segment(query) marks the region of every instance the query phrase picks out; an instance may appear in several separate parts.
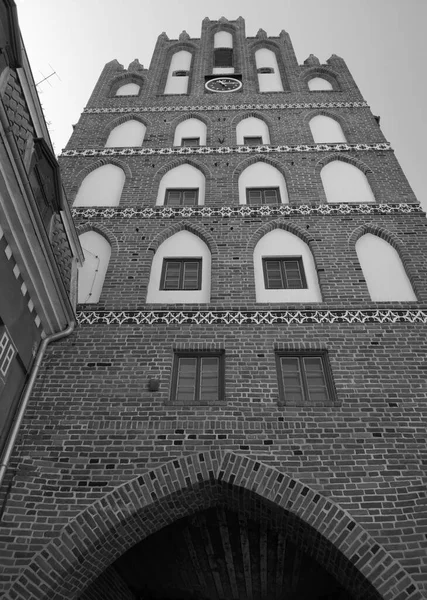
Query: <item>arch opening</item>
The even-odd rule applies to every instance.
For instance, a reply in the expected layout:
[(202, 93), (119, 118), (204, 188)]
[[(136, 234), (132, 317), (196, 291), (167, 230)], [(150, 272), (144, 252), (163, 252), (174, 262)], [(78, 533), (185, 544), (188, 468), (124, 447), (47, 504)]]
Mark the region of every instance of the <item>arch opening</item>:
[(320, 173), (326, 197), (328, 203), (370, 203), (375, 202), (375, 197), (368, 180), (365, 174), (356, 166), (340, 160), (333, 160), (324, 166)]

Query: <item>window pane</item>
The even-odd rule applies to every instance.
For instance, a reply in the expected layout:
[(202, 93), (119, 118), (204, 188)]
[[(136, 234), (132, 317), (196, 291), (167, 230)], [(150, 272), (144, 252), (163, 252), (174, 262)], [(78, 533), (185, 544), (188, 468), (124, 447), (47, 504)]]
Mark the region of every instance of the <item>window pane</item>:
[(182, 138), (181, 145), (185, 147), (190, 146), (198, 146), (200, 143), (200, 138)]
[(209, 401), (215, 401), (219, 399), (219, 357), (201, 357), (200, 393), (200, 400), (208, 402)]
[(183, 205), (188, 206), (190, 205), (193, 206), (197, 204), (197, 190), (185, 190), (183, 193)]
[(223, 49), (218, 49), (214, 51), (214, 67), (233, 67), (232, 58), (232, 49), (225, 48)]
[(251, 190), (247, 190), (247, 196), (248, 204), (260, 204), (262, 201), (262, 192), (261, 190), (253, 189), (249, 189)]
[(321, 357), (307, 357), (303, 358), (306, 377), (307, 388), (310, 402), (323, 402), (328, 400), (328, 394), (325, 376)]
[(181, 263), (178, 261), (165, 261), (164, 282), (163, 288), (167, 290), (176, 289), (180, 289), (180, 283)]
[(282, 277), (280, 261), (278, 260), (264, 260), (265, 278), (265, 285), (267, 289), (283, 289), (284, 285)]
[(292, 260), (286, 259), (283, 263), (286, 283), (286, 287), (290, 289), (299, 289), (304, 287), (304, 284), (300, 268), (300, 260)]
[(175, 205), (180, 205), (181, 203), (182, 194), (180, 190), (167, 190), (166, 204), (168, 205), (177, 206)]
[(258, 145), (262, 144), (262, 137), (244, 137), (244, 144), (249, 145)]
[(274, 189), (267, 189), (265, 190), (264, 191), (264, 200), (266, 204), (277, 204), (279, 200), (279, 197), (278, 190)]
[(296, 357), (281, 357), (281, 367), (285, 398), (286, 402), (294, 403), (295, 402), (302, 402), (303, 398), (303, 390), (299, 359)]
[(184, 268), (183, 281), (182, 289), (188, 290), (195, 289), (200, 289), (199, 280), (199, 268), (201, 265), (200, 261), (196, 261), (192, 262), (186, 260), (183, 264)]
[(187, 402), (193, 402), (195, 399), (197, 368), (197, 358), (179, 358), (176, 389), (176, 400), (186, 403)]

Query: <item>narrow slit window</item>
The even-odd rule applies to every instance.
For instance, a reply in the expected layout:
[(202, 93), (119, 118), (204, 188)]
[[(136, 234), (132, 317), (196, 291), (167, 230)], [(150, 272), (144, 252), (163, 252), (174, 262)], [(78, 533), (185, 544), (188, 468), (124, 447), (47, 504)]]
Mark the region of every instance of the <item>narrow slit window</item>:
[(183, 259), (165, 258), (163, 262), (160, 290), (174, 290), (178, 291), (189, 290), (200, 290), (202, 281), (202, 258), (187, 258)]
[(264, 283), (266, 289), (307, 289), (307, 284), (304, 269), (302, 257), (273, 257), (269, 258), (263, 258)]
[(189, 76), (189, 71), (187, 70), (177, 70), (172, 73), (173, 78), (174, 77), (185, 77)]

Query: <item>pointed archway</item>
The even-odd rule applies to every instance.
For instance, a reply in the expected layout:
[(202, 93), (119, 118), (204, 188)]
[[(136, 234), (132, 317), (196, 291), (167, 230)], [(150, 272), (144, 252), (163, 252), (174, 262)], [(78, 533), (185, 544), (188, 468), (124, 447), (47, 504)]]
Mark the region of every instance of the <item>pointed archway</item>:
[(382, 547), (345, 511), (312, 488), (273, 468), (247, 457), (227, 452), (212, 451), (184, 457), (165, 463), (118, 487), (77, 516), (38, 554), (9, 591), (5, 598), (36, 597), (40, 600), (58, 598), (77, 599), (98, 576), (131, 547), (164, 527), (196, 512), (220, 505), (228, 507), (238, 512), (252, 512), (255, 506), (261, 510), (263, 518), (267, 515), (285, 532), (287, 537), (331, 573), (356, 600), (417, 600), (421, 596), (410, 576), (392, 556)]

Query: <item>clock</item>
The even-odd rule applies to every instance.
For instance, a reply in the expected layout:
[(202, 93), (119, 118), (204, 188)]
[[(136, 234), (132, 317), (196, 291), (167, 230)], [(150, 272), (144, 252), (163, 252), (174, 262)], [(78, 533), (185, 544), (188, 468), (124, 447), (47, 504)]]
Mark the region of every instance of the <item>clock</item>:
[(217, 78), (211, 79), (205, 83), (206, 89), (212, 92), (227, 93), (238, 91), (242, 86), (242, 82), (235, 78), (231, 77), (219, 77)]

